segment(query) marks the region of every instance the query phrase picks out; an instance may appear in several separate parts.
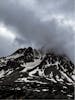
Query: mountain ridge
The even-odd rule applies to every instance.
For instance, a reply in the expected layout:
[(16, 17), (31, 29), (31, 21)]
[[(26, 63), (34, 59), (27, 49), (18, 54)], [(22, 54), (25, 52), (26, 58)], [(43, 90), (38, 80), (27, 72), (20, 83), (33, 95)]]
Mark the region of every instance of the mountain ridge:
[[(66, 57), (56, 54), (48, 52), (46, 54), (42, 55), (40, 51), (37, 50), (32, 48), (33, 47), (29, 47), (27, 48), (23, 48), (19, 49), (11, 55), (0, 59), (0, 91), (1, 89), (0, 96), (1, 100), (4, 97), (8, 99), (8, 98), (18, 98), (19, 99), (20, 97), (26, 99), (40, 99), (38, 98), (47, 99), (74, 99), (74, 92), (75, 78), (74, 67), (75, 67), (73, 63)], [(3, 96), (2, 92), (7, 90), (9, 95), (8, 96), (6, 92), (5, 91)], [(19, 93), (17, 92), (23, 93), (23, 96), (22, 94), (18, 96), (17, 96)], [(17, 91), (15, 97), (13, 96), (15, 95), (14, 92)], [(13, 92), (13, 93), (10, 92), (14, 91)], [(27, 94), (26, 92), (27, 90)], [(39, 93), (39, 97), (38, 95)], [(63, 98), (62, 96), (63, 94)], [(51, 96), (48, 96), (49, 95)]]

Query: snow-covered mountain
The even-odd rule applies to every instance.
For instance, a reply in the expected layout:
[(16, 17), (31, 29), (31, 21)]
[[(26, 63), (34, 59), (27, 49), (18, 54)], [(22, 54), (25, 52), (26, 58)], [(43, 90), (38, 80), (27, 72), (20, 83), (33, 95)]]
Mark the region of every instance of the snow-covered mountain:
[(74, 93), (75, 77), (75, 73), (74, 64), (66, 57), (61, 55), (57, 55), (53, 53), (49, 53), (51, 52), (42, 55), (40, 51), (35, 49), (33, 49), (31, 47), (19, 49), (14, 53), (8, 57), (4, 57), (0, 58), (0, 98), (3, 99), (38, 99), (70, 99), (74, 99)]

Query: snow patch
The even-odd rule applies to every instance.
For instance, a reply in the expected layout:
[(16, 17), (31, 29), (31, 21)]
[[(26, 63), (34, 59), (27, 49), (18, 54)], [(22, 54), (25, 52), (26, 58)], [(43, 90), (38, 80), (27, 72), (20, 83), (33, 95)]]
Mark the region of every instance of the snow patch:
[(60, 72), (68, 81), (73, 83), (73, 82), (64, 72), (60, 71)]
[(22, 54), (17, 54), (15, 55), (9, 56), (6, 58), (7, 60), (10, 59), (15, 59), (20, 57), (24, 55)]
[(25, 64), (25, 63), (22, 65), (20, 66), (25, 67), (21, 72), (26, 72), (26, 71), (35, 67), (40, 64), (41, 60), (39, 59), (35, 60), (33, 61), (35, 62), (30, 62)]
[(42, 91), (47, 92), (45, 91), (49, 91), (49, 89), (42, 89)]
[(73, 80), (75, 81), (75, 75), (72, 75)]
[(1, 71), (0, 72), (0, 78), (4, 77), (4, 73), (5, 75), (4, 70), (3, 70)]

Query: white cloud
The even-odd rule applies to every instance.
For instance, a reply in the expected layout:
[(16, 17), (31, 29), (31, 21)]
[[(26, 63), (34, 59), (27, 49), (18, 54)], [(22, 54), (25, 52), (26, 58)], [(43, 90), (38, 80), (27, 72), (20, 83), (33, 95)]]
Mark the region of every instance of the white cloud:
[(10, 42), (15, 40), (16, 37), (14, 33), (3, 25), (4, 24), (0, 24), (0, 36), (1, 36), (5, 38), (10, 40)]
[(16, 42), (14, 42), (16, 38), (16, 36), (14, 32), (6, 27), (5, 25), (1, 23), (0, 26), (0, 57), (3, 56), (7, 56), (14, 52), (19, 46)]

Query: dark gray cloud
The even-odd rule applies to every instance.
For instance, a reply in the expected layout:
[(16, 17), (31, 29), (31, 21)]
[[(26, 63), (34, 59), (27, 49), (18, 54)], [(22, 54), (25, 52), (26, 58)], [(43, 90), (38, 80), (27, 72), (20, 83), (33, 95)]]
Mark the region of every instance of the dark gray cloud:
[[(66, 53), (74, 62), (74, 45), (75, 47), (74, 40), (75, 29), (74, 14), (74, 0), (0, 0), (0, 23), (4, 23), (4, 24), (8, 29), (12, 31), (13, 28), (13, 33), (15, 36), (15, 40), (14, 38), (13, 43), (10, 43), (10, 45), (5, 46), (4, 47), (0, 45), (0, 55), (4, 55), (10, 50), (11, 53), (14, 49), (24, 46), (28, 46), (32, 45), (32, 46), (37, 48), (40, 47), (44, 46), (47, 48), (53, 48), (60, 52), (61, 53)], [(2, 41), (1, 39), (0, 42), (4, 42), (4, 44), (6, 45), (6, 42), (4, 41), (7, 41), (7, 45), (8, 43), (9, 42), (7, 40)], [(13, 44), (15, 45), (13, 49), (12, 50)], [(1, 51), (3, 50), (5, 51), (3, 52)], [(6, 50), (5, 50), (3, 49), (6, 48)]]

